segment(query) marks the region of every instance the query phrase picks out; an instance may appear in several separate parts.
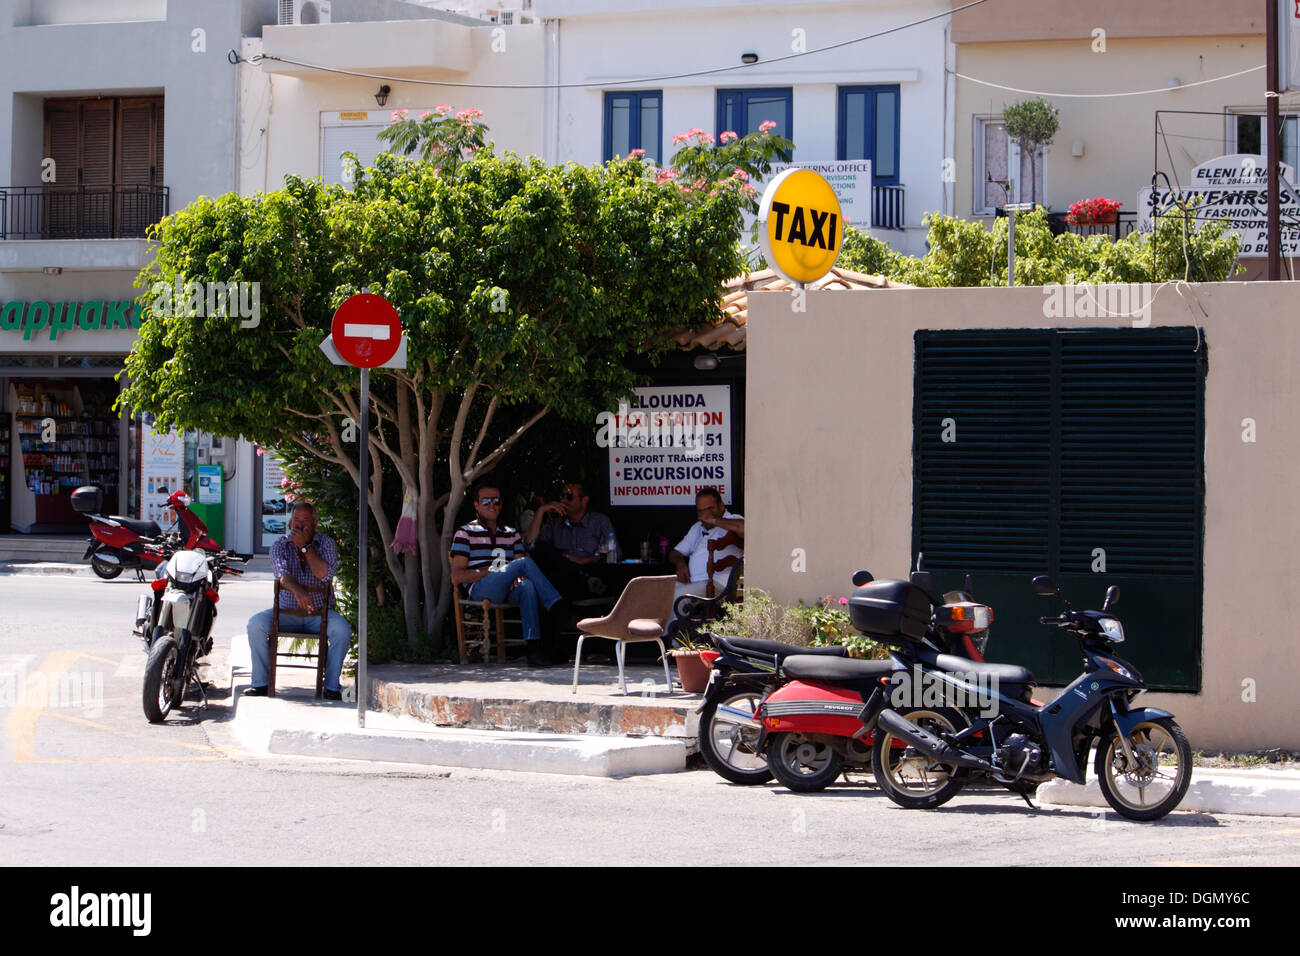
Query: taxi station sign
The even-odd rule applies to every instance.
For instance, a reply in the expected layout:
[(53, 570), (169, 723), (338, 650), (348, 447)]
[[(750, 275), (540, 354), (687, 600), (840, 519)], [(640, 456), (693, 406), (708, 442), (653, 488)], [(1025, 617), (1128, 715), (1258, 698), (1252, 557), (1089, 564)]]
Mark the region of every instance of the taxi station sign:
[(794, 168), (784, 171), (771, 181), (764, 191), (758, 215), (760, 249), (769, 265), (787, 279), (800, 285), (820, 279), (833, 267), (842, 244), (844, 224), (840, 204), (829, 182), (819, 174), (809, 169)]

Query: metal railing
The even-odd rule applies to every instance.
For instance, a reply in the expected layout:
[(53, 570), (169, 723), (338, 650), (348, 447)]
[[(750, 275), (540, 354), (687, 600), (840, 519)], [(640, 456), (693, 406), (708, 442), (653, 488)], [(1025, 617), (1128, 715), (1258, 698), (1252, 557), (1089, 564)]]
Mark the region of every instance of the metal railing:
[(1072, 225), (1066, 221), (1067, 213), (1049, 213), (1047, 219), (1053, 235), (1069, 232), (1085, 236), (1098, 235), (1108, 235), (1116, 240), (1126, 237), (1137, 228), (1137, 213), (1133, 211), (1122, 211), (1118, 213), (1116, 222), (1108, 224)]
[(903, 230), (905, 221), (904, 214), (904, 195), (905, 187), (901, 185), (872, 185), (873, 216), (872, 223), (873, 228)]
[(139, 184), (102, 184), (71, 186), (51, 184), (40, 186), (0, 186), (0, 240), (144, 238), (147, 227), (161, 220), (169, 212), (169, 187)]

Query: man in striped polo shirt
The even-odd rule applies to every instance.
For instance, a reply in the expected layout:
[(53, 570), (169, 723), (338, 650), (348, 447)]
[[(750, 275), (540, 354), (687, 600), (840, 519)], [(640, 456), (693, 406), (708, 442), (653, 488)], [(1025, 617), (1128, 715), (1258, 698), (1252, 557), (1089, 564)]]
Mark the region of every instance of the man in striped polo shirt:
[(541, 651), (542, 625), (542, 608), (549, 612), (559, 604), (561, 596), (530, 557), (525, 556), (521, 535), (518, 531), (499, 522), (502, 500), (499, 488), (489, 482), (481, 482), (474, 487), (472, 499), (477, 520), (462, 526), (455, 533), (451, 548), (451, 572), (453, 585), (467, 587), (468, 596), (474, 600), (488, 600), (495, 604), (508, 604), (520, 607), (529, 666), (544, 667), (551, 663)]

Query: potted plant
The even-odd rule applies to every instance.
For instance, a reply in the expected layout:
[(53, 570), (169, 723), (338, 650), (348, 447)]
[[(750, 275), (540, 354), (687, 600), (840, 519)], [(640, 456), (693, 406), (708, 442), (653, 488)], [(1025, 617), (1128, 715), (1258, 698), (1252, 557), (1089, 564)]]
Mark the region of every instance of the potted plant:
[(1107, 225), (1114, 224), (1117, 220), (1118, 212), (1121, 202), (1106, 198), (1093, 198), (1081, 200), (1070, 205), (1066, 220), (1069, 225)]
[(708, 662), (703, 659), (702, 652), (710, 649), (710, 645), (694, 639), (691, 634), (683, 629), (674, 636), (674, 640), (677, 645), (666, 652), (668, 656), (672, 656), (676, 664), (679, 678), (683, 691), (690, 693), (702, 693), (707, 687), (711, 668)]
[[(1034, 98), (1004, 108), (1003, 115), (1004, 127), (1009, 138), (1018, 145), (1021, 150), (1029, 156), (1031, 165), (1030, 182), (1030, 201), (1037, 202), (1041, 199), (1036, 195), (1037, 183), (1037, 163), (1046, 146), (1051, 145), (1060, 125), (1059, 112), (1044, 99)], [(1021, 200), (1025, 198), (1022, 189)]]

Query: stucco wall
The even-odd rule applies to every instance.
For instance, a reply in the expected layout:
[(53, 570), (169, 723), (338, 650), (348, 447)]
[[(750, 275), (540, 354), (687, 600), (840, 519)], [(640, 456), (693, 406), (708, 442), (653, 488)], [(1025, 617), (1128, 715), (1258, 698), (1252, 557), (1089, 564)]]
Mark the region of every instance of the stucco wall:
[[(786, 602), (846, 592), (849, 573), (862, 566), (881, 576), (900, 576), (907, 571), (911, 543), (913, 335), (917, 329), (1100, 327), (1098, 319), (1045, 320), (1043, 288), (808, 292), (806, 313), (794, 313), (789, 293), (751, 293), (748, 328), (746, 580)], [(1293, 582), (1300, 563), (1300, 509), (1294, 492), (1300, 465), (1300, 379), (1293, 373), (1300, 355), (1300, 282), (1206, 284), (1160, 290), (1151, 309), (1151, 327), (1200, 325), (1209, 350), (1205, 416), (1206, 491), (1203, 626), (1203, 691), (1198, 694), (1150, 694), (1142, 699), (1173, 711), (1198, 749), (1300, 748), (1300, 713), (1292, 689), (1300, 669), (1291, 623), (1300, 587)], [(1257, 442), (1242, 442), (1242, 422), (1255, 419)], [(1243, 680), (1254, 680), (1258, 700), (1243, 703)], [(796, 547), (806, 553), (806, 572), (792, 570)]]

